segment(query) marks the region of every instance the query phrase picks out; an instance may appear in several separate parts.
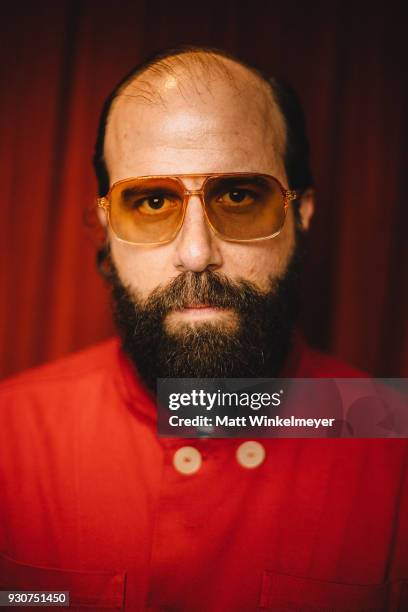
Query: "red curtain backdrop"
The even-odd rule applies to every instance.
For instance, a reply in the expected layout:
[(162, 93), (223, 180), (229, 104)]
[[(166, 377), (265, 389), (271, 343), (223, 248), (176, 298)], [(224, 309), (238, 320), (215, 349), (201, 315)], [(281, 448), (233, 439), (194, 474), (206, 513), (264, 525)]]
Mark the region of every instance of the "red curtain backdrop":
[(84, 213), (93, 204), (96, 187), (90, 164), (100, 105), (115, 83), (135, 64), (157, 49), (182, 44), (201, 44), (222, 47), (291, 82), (298, 91), (306, 109), (318, 198), (306, 267), (304, 326), (307, 336), (317, 345), (378, 376), (408, 376), (407, 171), (407, 68), (406, 21), (402, 2), (296, 2), (209, 0), (205, 2), (58, 0), (2, 4), (1, 29), (0, 173), (1, 197), (1, 376), (5, 376), (101, 340), (112, 333), (108, 291), (94, 269), (95, 238), (84, 222)]

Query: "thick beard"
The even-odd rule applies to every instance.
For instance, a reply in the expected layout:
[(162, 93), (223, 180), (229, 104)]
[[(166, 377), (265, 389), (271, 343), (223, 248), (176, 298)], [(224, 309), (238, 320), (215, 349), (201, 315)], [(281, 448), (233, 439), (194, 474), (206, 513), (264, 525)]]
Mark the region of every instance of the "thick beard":
[[(232, 281), (219, 272), (205, 271), (201, 273), (183, 272), (166, 286), (158, 286), (144, 303), (128, 288), (123, 285), (112, 261), (108, 254), (109, 277), (112, 287), (114, 317), (124, 348), (146, 385), (155, 392), (157, 378), (219, 378), (274, 377), (278, 375), (290, 349), (292, 333), (299, 309), (301, 247), (302, 241), (301, 231), (297, 230), (295, 250), (283, 277), (270, 283), (268, 292), (260, 292), (253, 283), (244, 280)], [(185, 323), (170, 327), (165, 324), (166, 315), (193, 302), (229, 309), (234, 313), (234, 325), (228, 324), (222, 318), (209, 322)]]

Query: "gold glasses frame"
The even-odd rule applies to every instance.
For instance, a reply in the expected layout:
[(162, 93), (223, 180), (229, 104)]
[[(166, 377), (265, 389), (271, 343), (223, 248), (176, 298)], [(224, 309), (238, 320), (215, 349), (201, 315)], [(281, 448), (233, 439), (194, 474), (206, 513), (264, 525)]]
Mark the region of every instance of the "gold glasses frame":
[[(283, 229), (290, 201), (297, 200), (299, 196), (297, 191), (286, 189), (276, 177), (268, 174), (253, 172), (236, 172), (234, 173), (219, 173), (203, 174), (199, 173), (170, 175), (150, 175), (135, 177), (131, 177), (115, 182), (110, 188), (108, 192), (105, 196), (97, 198), (97, 206), (105, 211), (109, 225), (113, 234), (117, 240), (123, 243), (138, 246), (156, 246), (169, 243), (177, 236), (184, 222), (187, 207), (190, 197), (196, 195), (200, 197), (201, 202), (205, 219), (212, 232), (224, 241), (244, 243), (257, 242), (273, 239), (279, 235)], [(283, 197), (284, 217), (282, 225), (280, 229), (272, 234), (264, 237), (245, 239), (232, 239), (224, 236), (213, 226), (207, 215), (205, 200), (205, 188), (208, 182), (215, 178), (236, 178), (235, 177), (246, 178), (261, 178), (272, 179), (279, 187)], [(157, 242), (133, 242), (119, 237), (116, 233), (111, 222), (111, 198), (112, 190), (118, 186), (133, 181), (147, 179), (171, 179), (176, 181), (181, 187), (180, 193), (183, 194), (183, 209), (179, 224), (175, 231), (169, 239)], [(202, 178), (204, 179), (200, 189), (187, 189), (182, 179), (186, 178)]]

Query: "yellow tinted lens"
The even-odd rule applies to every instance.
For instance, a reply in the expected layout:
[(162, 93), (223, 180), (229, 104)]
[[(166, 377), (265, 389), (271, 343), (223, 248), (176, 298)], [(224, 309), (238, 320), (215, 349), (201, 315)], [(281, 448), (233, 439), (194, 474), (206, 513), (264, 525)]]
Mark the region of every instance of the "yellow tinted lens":
[(151, 244), (169, 241), (176, 234), (182, 221), (183, 213), (183, 188), (177, 179), (166, 177), (130, 179), (126, 181), (122, 181), (114, 185), (111, 191), (110, 223), (113, 230), (120, 239), (133, 243), (142, 244)]
[(263, 175), (246, 175), (244, 176), (216, 177), (207, 181), (205, 197), (206, 210), (209, 221), (217, 232), (226, 238), (233, 240), (252, 240), (275, 235), (282, 229), (286, 215), (284, 197), (279, 183), (271, 177)]

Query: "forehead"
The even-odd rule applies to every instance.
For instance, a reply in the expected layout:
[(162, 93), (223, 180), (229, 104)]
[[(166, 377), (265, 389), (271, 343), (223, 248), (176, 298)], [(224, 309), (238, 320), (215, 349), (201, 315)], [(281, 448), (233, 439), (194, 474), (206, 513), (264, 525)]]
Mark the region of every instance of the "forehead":
[(231, 72), (195, 70), (188, 73), (184, 70), (162, 70), (158, 73), (144, 73), (125, 86), (113, 103), (107, 124), (105, 143), (105, 157), (111, 182), (138, 175), (255, 171), (273, 174), (284, 181), (283, 154), (286, 136), (283, 117), (267, 86), (243, 67), (234, 65)]

